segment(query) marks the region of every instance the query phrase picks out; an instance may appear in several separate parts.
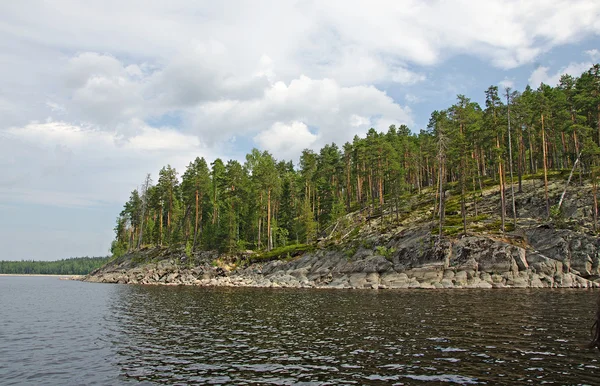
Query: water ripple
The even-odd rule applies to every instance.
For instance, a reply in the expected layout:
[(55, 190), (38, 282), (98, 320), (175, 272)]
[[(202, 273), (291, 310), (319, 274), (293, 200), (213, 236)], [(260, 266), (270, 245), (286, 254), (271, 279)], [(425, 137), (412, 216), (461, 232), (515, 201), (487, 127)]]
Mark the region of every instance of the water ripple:
[(274, 385), (403, 384), (596, 384), (600, 371), (600, 354), (584, 348), (598, 292), (565, 290), (454, 291), (347, 291), (126, 286), (53, 281), (37, 278), (22, 282), (0, 279), (0, 294), (4, 312), (0, 318), (0, 378), (3, 384), (115, 384), (132, 382), (146, 384), (270, 384)]

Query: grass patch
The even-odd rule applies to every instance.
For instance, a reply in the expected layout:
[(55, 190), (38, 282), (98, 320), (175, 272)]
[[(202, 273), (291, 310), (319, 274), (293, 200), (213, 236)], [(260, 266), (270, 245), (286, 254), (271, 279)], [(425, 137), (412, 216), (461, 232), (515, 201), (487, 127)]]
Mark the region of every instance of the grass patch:
[[(564, 169), (562, 170), (548, 170), (547, 174), (548, 180), (565, 179), (569, 176), (570, 170)], [(543, 180), (544, 176), (543, 169), (537, 172), (539, 173), (523, 175), (521, 179), (525, 181), (534, 180)]]
[(489, 218), (489, 215), (485, 214), (479, 214), (481, 215), (474, 216), (470, 218), (466, 219), (469, 220), (467, 221), (472, 223), (474, 222), (478, 222), (486, 220)]
[(446, 236), (454, 236), (460, 234), (463, 230), (462, 226), (452, 226), (450, 227), (444, 227), (443, 230), (443, 235)]
[(315, 246), (311, 244), (294, 244), (274, 249), (270, 251), (254, 255), (248, 258), (249, 263), (259, 262), (263, 262), (275, 260), (279, 260), (293, 257), (298, 256), (306, 252), (314, 251)]
[[(444, 235), (449, 236), (454, 236), (460, 234), (463, 230), (463, 222), (461, 216), (446, 216), (444, 223)], [(471, 217), (467, 217), (467, 228), (473, 231), (489, 231), (488, 226), (493, 228), (497, 226), (500, 230), (500, 222), (496, 222), (489, 224), (472, 224), (487, 220), (490, 217), (486, 214), (482, 214), (480, 215)], [(509, 224), (508, 222), (504, 225), (508, 232)]]
[(360, 231), (360, 226), (357, 226), (350, 232), (348, 236), (349, 240), (355, 239), (358, 235)]
[[(475, 227), (474, 226), (474, 230), (478, 231), (482, 231), (496, 233), (501, 233), (501, 220), (496, 220), (494, 221), (486, 224), (482, 224)], [(505, 232), (509, 232), (514, 231), (514, 226), (512, 222), (507, 218), (505, 222)]]
[(461, 226), (462, 228), (462, 217), (460, 216), (447, 216), (445, 217), (444, 226), (454, 227), (452, 226)]

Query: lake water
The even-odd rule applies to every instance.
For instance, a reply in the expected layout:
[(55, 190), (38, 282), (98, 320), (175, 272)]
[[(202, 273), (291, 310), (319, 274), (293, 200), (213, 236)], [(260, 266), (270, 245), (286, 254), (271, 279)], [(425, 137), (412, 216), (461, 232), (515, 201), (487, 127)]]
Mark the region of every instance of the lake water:
[(165, 287), (92, 284), (41, 277), (0, 277), (0, 385), (39, 384), (89, 384), (112, 385), (121, 383), (326, 385), (339, 384), (490, 384), (600, 384), (600, 352), (585, 348), (599, 291), (573, 290), (437, 290), (368, 291)]

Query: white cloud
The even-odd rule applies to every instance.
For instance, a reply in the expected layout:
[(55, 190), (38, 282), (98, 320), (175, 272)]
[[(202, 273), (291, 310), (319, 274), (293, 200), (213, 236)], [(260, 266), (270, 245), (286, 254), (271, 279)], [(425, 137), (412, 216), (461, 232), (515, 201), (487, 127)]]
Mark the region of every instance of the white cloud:
[[(247, 109), (246, 114), (252, 115), (251, 105), (264, 105), (263, 96), (270, 93), (276, 83), (290, 84), (303, 76), (316, 81), (333, 80), (341, 87), (380, 85), (408, 86), (425, 80), (427, 71), (423, 66), (437, 65), (447, 58), (458, 55), (474, 56), (501, 68), (510, 68), (534, 61), (537, 56), (559, 45), (599, 35), (600, 27), (595, 16), (600, 10), (597, 2), (559, 0), (530, 3), (494, 0), (479, 3), (460, 0), (450, 2), (388, 1), (369, 3), (358, 1), (329, 1), (323, 4), (312, 2), (238, 3), (234, 6), (213, 3), (199, 4), (194, 2), (150, 3), (135, 0), (125, 3), (108, 0), (102, 6), (58, 3), (51, 6), (41, 2), (35, 7), (15, 2), (0, 5), (4, 18), (2, 44), (6, 45), (3, 61), (10, 77), (22, 79), (30, 89), (23, 89), (23, 83), (1, 88), (0, 99), (18, 102), (3, 119), (13, 125), (23, 126), (34, 119), (45, 119), (47, 111), (35, 107), (49, 99), (66, 110), (50, 109), (63, 120), (97, 124), (110, 130), (132, 119), (146, 119), (179, 110), (186, 118), (185, 123), (197, 123), (204, 118), (203, 112), (233, 105)], [(269, 127), (276, 120), (268, 119), (253, 130)], [(276, 119), (287, 122), (305, 117), (283, 116)], [(8, 75), (0, 75), (0, 84), (6, 86)], [(71, 58), (65, 58), (65, 52), (79, 52)], [(38, 96), (51, 89), (51, 96)]]
[(365, 127), (370, 125), (371, 124), (371, 120), (367, 117), (361, 116), (356, 114), (352, 114), (350, 117), (349, 122), (350, 126), (355, 127)]
[(254, 137), (254, 141), (263, 149), (269, 150), (276, 158), (283, 159), (289, 159), (291, 154), (298, 155), (303, 149), (308, 148), (317, 140), (317, 135), (311, 133), (305, 123), (296, 121), (288, 123), (276, 122), (268, 129), (260, 132)]
[(46, 205), (64, 208), (85, 208), (101, 206), (107, 203), (99, 197), (91, 194), (86, 194), (61, 191), (51, 191), (47, 189), (38, 189), (6, 188), (0, 187), (0, 200), (4, 202), (21, 203), (32, 205)]
[(587, 50), (583, 52), (587, 55), (588, 55), (593, 62), (596, 62), (600, 60), (600, 50), (596, 49), (590, 49), (592, 50)]
[(551, 84), (551, 77), (548, 73), (549, 67), (539, 66), (532, 72), (528, 80), (529, 84), (533, 87), (538, 87), (542, 83)]
[(117, 123), (135, 117), (140, 114), (143, 107), (142, 87), (139, 79), (139, 67), (135, 65), (125, 67), (120, 61), (113, 57), (92, 52), (86, 52), (69, 59), (64, 77), (66, 86), (71, 90), (70, 102), (73, 109), (83, 120), (95, 122), (101, 124)]
[(408, 94), (405, 94), (404, 99), (409, 103), (418, 103), (422, 101), (422, 99), (416, 95), (410, 93), (406, 93)]
[(166, 150), (187, 151), (200, 148), (200, 142), (197, 136), (187, 135), (172, 129), (159, 129), (148, 127), (144, 127), (141, 133), (130, 138), (125, 147), (137, 150)]
[(117, 133), (56, 121), (45, 123), (32, 123), (26, 126), (0, 130), (0, 155), (0, 166), (4, 171), (3, 180), (14, 182), (0, 186), (4, 189), (0, 192), (1, 202), (24, 202), (62, 206), (92, 206), (104, 203), (121, 204), (146, 173), (156, 174), (163, 165), (170, 164), (182, 173), (189, 162), (197, 156), (203, 156), (210, 160), (216, 158), (217, 153), (203, 146), (195, 135), (186, 135), (169, 128), (151, 128), (139, 122), (132, 122), (131, 137), (124, 137)]
[(553, 86), (555, 86), (559, 83), (561, 75), (566, 74), (578, 77), (584, 72), (588, 70), (593, 64), (589, 62), (585, 62), (581, 63), (572, 63), (560, 69), (553, 74), (549, 73), (550, 67), (541, 66), (535, 69), (531, 74), (528, 80), (530, 86), (536, 88), (542, 83)]
[(84, 52), (69, 59), (65, 72), (65, 80), (68, 86), (76, 89), (82, 87), (88, 82), (90, 78), (102, 78), (123, 77), (125, 70), (120, 61), (110, 55), (105, 55), (94, 52)]
[(66, 113), (66, 108), (63, 106), (57, 103), (51, 101), (47, 101), (46, 104), (51, 110), (52, 112), (60, 115)]
[[(428, 65), (438, 63), (440, 59), (458, 53), (476, 55), (501, 68), (512, 68), (532, 61), (538, 55), (557, 45), (577, 41), (587, 35), (600, 33), (600, 25), (596, 22), (600, 4), (588, 1), (573, 1), (566, 3), (560, 0), (539, 2), (497, 1), (474, 2), (470, 1), (426, 2), (414, 1), (369, 3), (368, 7), (359, 2), (331, 1), (320, 5), (329, 22), (333, 25), (341, 43), (348, 42), (363, 47), (370, 47), (369, 51), (398, 58), (413, 63)], [(369, 28), (357, 28), (357, 26), (369, 26)]]
[(426, 79), (425, 75), (416, 73), (411, 71), (404, 68), (398, 68), (392, 72), (392, 81), (402, 84), (414, 84), (425, 80)]
[[(342, 143), (351, 139), (356, 134), (362, 135), (374, 124), (383, 120), (399, 124), (413, 124), (412, 113), (409, 108), (401, 106), (385, 93), (372, 86), (360, 86), (344, 87), (331, 79), (314, 80), (305, 75), (288, 83), (277, 82), (265, 91), (263, 97), (244, 101), (236, 100), (226, 100), (201, 104), (194, 112), (194, 126), (201, 137), (210, 143), (221, 141), (239, 133), (253, 135), (257, 131), (272, 127), (276, 122), (301, 122), (315, 129), (318, 139), (310, 145), (315, 148), (331, 142)], [(299, 154), (289, 151), (286, 157), (293, 158)]]
[[(504, 70), (535, 62), (540, 55), (559, 46), (598, 37), (600, 2), (555, 0), (528, 2), (513, 0), (423, 2), (417, 0), (379, 1), (219, 2), (114, 0), (92, 3), (58, 1), (0, 2), (2, 17), (0, 91), (0, 162), (3, 172), (1, 187), (12, 190), (1, 197), (33, 199), (48, 191), (46, 204), (65, 202), (121, 202), (132, 188), (132, 182), (170, 162), (180, 170), (195, 156), (234, 158), (244, 140), (233, 142), (232, 138), (252, 139), (287, 158), (294, 158), (300, 145), (316, 148), (331, 142), (342, 143), (372, 127), (385, 131), (390, 124), (413, 124), (412, 111), (390, 97), (404, 95), (408, 104), (435, 98), (417, 93), (415, 88), (435, 77), (441, 63), (453, 57), (468, 56)], [(541, 66), (532, 75), (529, 83), (555, 83), (562, 72), (578, 74), (584, 63), (574, 63), (556, 72)], [(465, 82), (454, 81), (452, 94), (467, 92)], [(292, 144), (281, 139), (284, 132), (296, 139)], [(588, 51), (591, 60), (597, 60), (598, 49)]]
[(263, 57), (255, 61), (255, 69), (251, 70), (246, 74), (233, 66), (231, 62), (237, 53), (231, 52), (219, 41), (211, 40), (207, 42), (197, 42), (191, 45), (174, 57), (164, 69), (155, 73), (149, 80), (147, 92), (158, 97), (157, 102), (164, 107), (182, 107), (193, 106), (202, 102), (226, 98), (239, 99), (246, 99), (260, 96), (269, 83), (268, 79), (269, 71), (264, 72), (256, 71), (258, 67), (264, 68), (269, 65), (268, 60)]
[(504, 79), (497, 84), (503, 89), (509, 88), (513, 89), (514, 87), (514, 80), (506, 78)]

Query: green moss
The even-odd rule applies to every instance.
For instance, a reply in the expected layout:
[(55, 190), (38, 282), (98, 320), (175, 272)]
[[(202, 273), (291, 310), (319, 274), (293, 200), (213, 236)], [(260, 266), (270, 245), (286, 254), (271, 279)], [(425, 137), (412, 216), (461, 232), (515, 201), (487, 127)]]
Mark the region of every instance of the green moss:
[(452, 227), (455, 226), (462, 226), (462, 217), (460, 216), (447, 216), (445, 217), (444, 226)]
[[(474, 227), (474, 230), (481, 231), (491, 232), (496, 233), (501, 233), (501, 227), (502, 225), (501, 220), (496, 220), (489, 223), (484, 224)], [(514, 230), (514, 226), (512, 222), (507, 218), (505, 222), (505, 232), (509, 232)]]
[(443, 230), (443, 234), (446, 236), (454, 236), (460, 234), (463, 230), (462, 226), (452, 226), (450, 227), (444, 227)]
[(477, 222), (483, 221), (488, 219), (489, 217), (490, 216), (486, 214), (482, 214), (480, 215), (469, 218), (468, 217), (468, 221), (472, 223)]
[(251, 263), (263, 261), (280, 260), (278, 259), (291, 258), (297, 256), (303, 253), (313, 251), (315, 248), (315, 246), (311, 244), (295, 244), (273, 249), (273, 250), (252, 256), (249, 259), (250, 264)]

